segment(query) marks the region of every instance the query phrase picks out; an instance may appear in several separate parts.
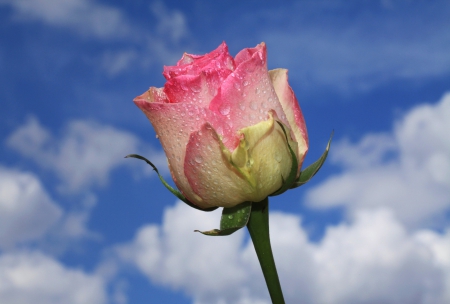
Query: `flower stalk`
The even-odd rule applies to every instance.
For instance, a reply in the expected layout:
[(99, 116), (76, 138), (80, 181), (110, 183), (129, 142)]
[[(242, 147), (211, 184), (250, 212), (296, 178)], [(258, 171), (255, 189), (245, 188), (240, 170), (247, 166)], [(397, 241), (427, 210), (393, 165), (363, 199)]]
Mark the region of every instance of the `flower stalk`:
[(273, 304), (283, 304), (285, 303), (274, 260), (271, 247), (269, 233), (269, 202), (267, 198), (260, 202), (252, 204), (252, 208), (249, 220), (247, 224), (247, 228), (250, 234), (266, 283)]

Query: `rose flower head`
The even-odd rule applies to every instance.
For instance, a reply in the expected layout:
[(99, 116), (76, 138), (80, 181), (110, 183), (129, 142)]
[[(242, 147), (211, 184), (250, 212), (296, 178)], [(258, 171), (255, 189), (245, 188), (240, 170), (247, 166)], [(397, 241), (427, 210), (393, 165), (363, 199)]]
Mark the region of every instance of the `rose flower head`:
[(165, 66), (163, 74), (167, 81), (163, 88), (152, 87), (143, 94), (134, 99), (135, 104), (143, 111), (152, 124), (165, 151), (174, 182), (186, 199), (200, 208), (223, 207), (232, 207), (244, 202), (258, 202), (280, 190), (287, 181), (291, 182), (299, 176), (302, 163), (308, 148), (308, 138), (304, 119), (297, 100), (288, 82), (287, 70), (281, 69), (267, 70), (267, 58), (266, 45), (262, 43), (253, 48), (242, 49), (234, 58), (230, 55), (226, 44), (222, 43), (217, 49), (205, 55), (193, 55), (185, 53), (175, 66)]

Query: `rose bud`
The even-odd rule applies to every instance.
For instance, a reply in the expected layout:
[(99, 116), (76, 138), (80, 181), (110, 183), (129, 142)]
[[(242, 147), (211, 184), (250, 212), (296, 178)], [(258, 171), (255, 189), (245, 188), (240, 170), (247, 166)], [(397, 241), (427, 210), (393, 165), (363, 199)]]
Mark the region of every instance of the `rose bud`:
[(175, 183), (187, 200), (201, 208), (220, 207), (232, 207), (245, 201), (258, 202), (279, 190), (293, 173), (298, 177), (304, 157), (308, 149), (308, 139), (304, 119), (297, 100), (288, 82), (287, 70), (283, 69), (267, 70), (266, 45), (262, 43), (253, 48), (242, 49), (234, 58), (229, 55), (227, 45), (223, 42), (217, 49), (206, 55), (193, 55), (185, 53), (175, 66), (165, 66), (163, 74), (167, 81), (163, 88), (151, 87), (148, 91), (134, 99), (135, 104), (143, 111), (152, 124), (166, 153), (171, 173)]

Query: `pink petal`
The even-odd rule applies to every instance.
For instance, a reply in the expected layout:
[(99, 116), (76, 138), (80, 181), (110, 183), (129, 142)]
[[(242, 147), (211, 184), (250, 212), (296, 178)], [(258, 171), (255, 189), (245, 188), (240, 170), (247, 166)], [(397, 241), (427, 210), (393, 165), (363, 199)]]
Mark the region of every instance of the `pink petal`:
[(247, 182), (233, 166), (230, 162), (231, 156), (228, 150), (222, 145), (219, 137), (213, 128), (209, 123), (205, 123), (199, 130), (191, 134), (186, 150), (187, 150), (184, 166), (184, 171), (191, 187), (196, 194), (201, 197), (204, 203), (211, 206), (231, 207), (248, 200), (252, 197), (254, 190), (251, 185)]
[(163, 76), (168, 80), (174, 77), (182, 75), (198, 75), (201, 71), (213, 69), (221, 69), (234, 70), (234, 59), (229, 55), (228, 48), (224, 41), (217, 49), (207, 54), (203, 55), (194, 55), (185, 53), (176, 66), (164, 66)]
[(308, 149), (308, 136), (305, 121), (297, 99), (293, 91), (288, 82), (288, 71), (285, 69), (277, 69), (269, 71), (269, 73), (275, 90), (279, 100), (283, 108), (292, 131), (298, 144), (298, 154), (302, 157), (299, 161), (299, 170)]
[(208, 109), (200, 107), (194, 104), (184, 103), (168, 103), (163, 97), (162, 89), (150, 88), (150, 90), (139, 96), (134, 99), (135, 104), (142, 110), (151, 122), (159, 138), (168, 159), (172, 175), (177, 186), (189, 200), (201, 206), (201, 201), (192, 190), (183, 172), (183, 166), (185, 157), (186, 147), (191, 133), (198, 130), (205, 122), (209, 122), (218, 132), (223, 138), (231, 138), (231, 130), (229, 126), (214, 113)]
[[(243, 62), (250, 60), (254, 54), (260, 51), (260, 47), (264, 47), (265, 49), (265, 45), (266, 44), (262, 43), (261, 44), (254, 48), (246, 48), (242, 50), (236, 55), (234, 60), (236, 65), (237, 66), (241, 64)], [(264, 61), (265, 59), (265, 54), (264, 56)]]
[[(186, 102), (196, 104), (202, 107), (208, 107), (209, 103), (217, 93), (219, 87), (226, 77), (231, 73), (234, 68), (234, 63), (233, 59), (229, 54), (226, 44), (223, 43), (218, 49), (206, 55), (201, 56), (185, 54), (176, 67), (165, 67), (164, 74), (168, 80), (165, 85), (164, 90), (171, 103)], [(189, 57), (193, 61), (189, 64), (180, 64), (181, 61), (186, 61)]]
[[(255, 48), (242, 51), (238, 54), (241, 60), (243, 60), (222, 84), (218, 93), (211, 102), (209, 108), (213, 111), (220, 115), (229, 123), (234, 133), (243, 128), (249, 126), (254, 125), (263, 120), (267, 119), (267, 114), (269, 110), (274, 109), (281, 121), (287, 125), (289, 125), (285, 114), (276, 94), (266, 67), (266, 48), (264, 42)], [(225, 144), (232, 152), (236, 146), (225, 143)]]

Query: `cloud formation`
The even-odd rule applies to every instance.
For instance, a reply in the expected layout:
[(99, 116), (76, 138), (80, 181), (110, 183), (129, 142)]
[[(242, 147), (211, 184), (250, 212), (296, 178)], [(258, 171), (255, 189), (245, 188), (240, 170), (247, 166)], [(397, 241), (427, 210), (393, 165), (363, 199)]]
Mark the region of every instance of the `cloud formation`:
[(450, 138), (447, 133), (450, 128), (450, 94), (445, 94), (437, 104), (426, 104), (418, 106), (406, 113), (402, 119), (397, 122), (391, 134), (368, 134), (357, 143), (350, 143), (347, 139), (334, 144), (330, 156), (331, 161), (343, 168), (342, 173), (330, 177), (323, 183), (310, 190), (305, 198), (310, 206), (321, 208), (326, 208), (334, 206), (346, 206), (351, 212), (363, 208), (373, 208), (386, 207), (392, 209), (400, 220), (409, 227), (425, 225), (430, 227), (441, 228), (445, 222), (442, 216), (450, 207)]
[(101, 277), (83, 272), (82, 270), (67, 268), (57, 261), (50, 257), (38, 252), (17, 252), (9, 254), (0, 255), (0, 302), (12, 304), (32, 303), (41, 304), (58, 304), (62, 303), (75, 304), (99, 304), (106, 303), (107, 298), (106, 293), (105, 283)]
[(44, 236), (61, 219), (63, 212), (61, 208), (52, 200), (43, 187), (40, 181), (34, 174), (0, 167), (0, 248), (10, 248), (18, 244), (38, 240)]
[(126, 165), (133, 166), (133, 162), (125, 160), (124, 156), (133, 153), (141, 153), (151, 159), (164, 172), (167, 164), (164, 153), (156, 151), (144, 144), (133, 134), (113, 127), (87, 121), (70, 121), (60, 138), (55, 137), (34, 118), (29, 118), (26, 123), (14, 131), (7, 140), (7, 146), (19, 152), (22, 156), (32, 159), (38, 165), (55, 172), (62, 182), (62, 191), (75, 192), (87, 189), (93, 186), (103, 185), (107, 183), (110, 172), (117, 167)]
[(53, 0), (1, 0), (0, 4), (7, 4), (14, 8), (16, 19), (30, 21), (34, 20), (43, 22), (49, 25), (66, 28), (85, 36), (91, 36), (104, 39), (117, 38), (123, 38), (132, 32), (127, 20), (119, 9), (93, 1), (83, 0), (67, 0), (63, 1)]
[[(441, 234), (425, 229), (409, 233), (388, 209), (379, 209), (374, 211), (358, 211), (350, 221), (328, 228), (322, 240), (317, 243), (310, 242), (301, 224), (301, 218), (295, 215), (276, 212), (271, 213), (270, 221), (272, 245), (287, 303), (325, 303), (341, 304), (364, 303), (431, 303), (448, 303), (450, 299), (450, 231)], [(153, 282), (181, 290), (193, 297), (195, 303), (223, 304), (230, 303), (270, 303), (252, 243), (244, 241), (244, 232), (240, 231), (229, 237), (209, 237), (193, 232), (194, 229), (209, 229), (218, 226), (220, 213), (203, 213), (190, 208), (180, 202), (166, 210), (162, 225), (146, 225), (139, 230), (132, 242), (117, 248), (118, 255), (125, 263), (133, 265)]]

